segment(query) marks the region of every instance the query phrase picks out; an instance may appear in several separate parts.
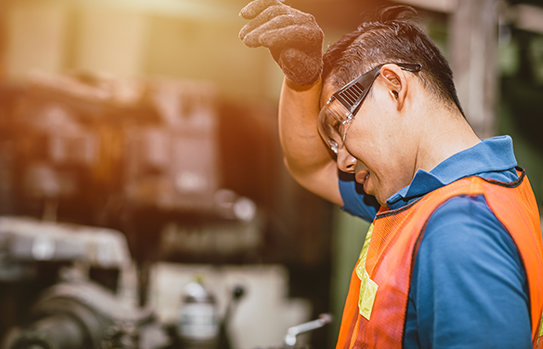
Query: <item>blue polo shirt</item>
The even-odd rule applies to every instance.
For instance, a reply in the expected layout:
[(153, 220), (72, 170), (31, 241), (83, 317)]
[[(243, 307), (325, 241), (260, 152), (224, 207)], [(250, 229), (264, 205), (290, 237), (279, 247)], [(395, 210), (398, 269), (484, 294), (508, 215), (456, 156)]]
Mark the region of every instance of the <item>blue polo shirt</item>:
[[(525, 271), (513, 240), (488, 206), (483, 196), (469, 197), (461, 196), (450, 199), (435, 211), (429, 219), (414, 265), (409, 293), (404, 344), (405, 348), (532, 348), (528, 290)], [(436, 189), (468, 176), (475, 176), (510, 183), (518, 178), (515, 168), (517, 164), (513, 151), (512, 141), (509, 135), (488, 139), (445, 160), (430, 171), (418, 170), (410, 184), (393, 195), (386, 202), (390, 209), (400, 208)], [(373, 197), (366, 195), (352, 177), (342, 174), (338, 183), (346, 211), (369, 221), (373, 220), (378, 209), (378, 205)]]

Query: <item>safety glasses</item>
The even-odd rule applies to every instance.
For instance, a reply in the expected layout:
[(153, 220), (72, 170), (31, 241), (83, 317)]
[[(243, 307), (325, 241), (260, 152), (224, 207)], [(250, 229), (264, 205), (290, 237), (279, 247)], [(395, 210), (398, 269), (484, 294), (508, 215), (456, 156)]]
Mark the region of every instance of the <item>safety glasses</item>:
[[(381, 69), (385, 64), (381, 64), (353, 80), (332, 95), (323, 107), (320, 112), (318, 120), (318, 127), (319, 133), (332, 151), (337, 154), (340, 148), (344, 143), (347, 130), (356, 114), (360, 108), (373, 83), (378, 76)], [(389, 64), (395, 64), (404, 70), (412, 72), (417, 72), (422, 69), (422, 65), (417, 63), (394, 63)]]

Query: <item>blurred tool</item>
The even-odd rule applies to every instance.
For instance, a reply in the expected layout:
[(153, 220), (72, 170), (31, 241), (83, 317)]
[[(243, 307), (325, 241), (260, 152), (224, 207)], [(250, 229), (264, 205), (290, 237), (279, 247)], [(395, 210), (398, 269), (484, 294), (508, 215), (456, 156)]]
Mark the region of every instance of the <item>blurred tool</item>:
[(182, 344), (182, 348), (193, 349), (208, 349), (217, 348), (218, 337), (219, 333), (219, 323), (217, 305), (215, 297), (204, 285), (201, 277), (197, 277), (194, 281), (186, 285), (181, 306), (179, 320), (179, 336)]
[(246, 291), (244, 287), (240, 285), (235, 285), (232, 289), (223, 317), (219, 318), (218, 306), (214, 294), (205, 287), (202, 276), (196, 276), (195, 280), (186, 285), (180, 312), (178, 328), (178, 332), (181, 348), (186, 349), (230, 349), (234, 347), (229, 334), (229, 325), (237, 305), (244, 296)]
[(231, 339), (229, 335), (229, 325), (233, 315), (233, 312), (237, 306), (240, 300), (244, 297), (246, 292), (244, 287), (240, 285), (236, 285), (232, 290), (230, 299), (227, 306), (226, 310), (220, 325), (218, 349), (230, 349), (234, 347), (232, 343)]
[(321, 314), (318, 319), (301, 324), (294, 326), (289, 328), (285, 337), (285, 348), (296, 348), (297, 342), (297, 336), (304, 333), (315, 330), (324, 326), (332, 321), (332, 318), (330, 314)]

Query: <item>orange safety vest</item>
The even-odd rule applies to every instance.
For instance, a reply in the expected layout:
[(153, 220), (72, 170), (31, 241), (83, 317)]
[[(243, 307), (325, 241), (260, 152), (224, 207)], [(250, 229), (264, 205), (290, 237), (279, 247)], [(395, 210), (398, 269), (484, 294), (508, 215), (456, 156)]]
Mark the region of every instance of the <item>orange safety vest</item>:
[(424, 231), (425, 225), (432, 214), (441, 204), (456, 196), (473, 196), (484, 195), (489, 207), (499, 220), (507, 229), (517, 247), (526, 272), (530, 299), (530, 312), (533, 344), (535, 349), (543, 349), (543, 322), (542, 318), (543, 306), (543, 247), (538, 209), (530, 184), (522, 169), (517, 180), (510, 183), (505, 183), (473, 177), (464, 178), (433, 191), (411, 204), (396, 210), (386, 210), (381, 208), (368, 232), (359, 260), (353, 272), (344, 311), (336, 349), (353, 348), (402, 348), (411, 272)]

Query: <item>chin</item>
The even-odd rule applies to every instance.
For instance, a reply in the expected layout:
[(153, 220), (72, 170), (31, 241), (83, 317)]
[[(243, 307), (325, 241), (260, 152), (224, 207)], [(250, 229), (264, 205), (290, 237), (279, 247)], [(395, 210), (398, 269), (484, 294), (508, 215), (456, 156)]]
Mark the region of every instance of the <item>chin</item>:
[(387, 200), (392, 194), (391, 195), (387, 195), (386, 193), (372, 191), (375, 193), (369, 195), (373, 195), (376, 199), (380, 206), (386, 207), (387, 205)]

